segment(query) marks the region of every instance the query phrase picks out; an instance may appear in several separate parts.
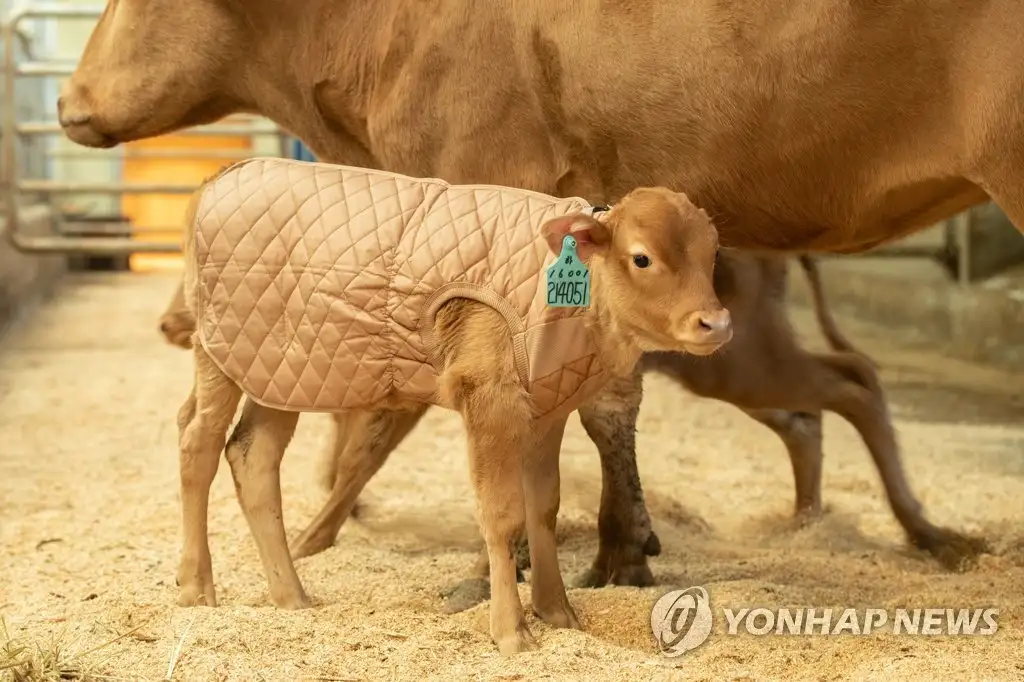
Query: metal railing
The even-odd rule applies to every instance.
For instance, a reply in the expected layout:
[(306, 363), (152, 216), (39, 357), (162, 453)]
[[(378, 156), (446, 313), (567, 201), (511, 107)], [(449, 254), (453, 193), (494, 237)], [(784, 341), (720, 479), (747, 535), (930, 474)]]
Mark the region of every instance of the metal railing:
[[(20, 251), (51, 253), (81, 253), (101, 255), (126, 255), (134, 253), (178, 253), (179, 243), (138, 238), (147, 234), (180, 232), (181, 226), (137, 227), (118, 215), (105, 223), (103, 217), (62, 210), (61, 203), (71, 195), (102, 195), (113, 198), (131, 194), (188, 194), (199, 185), (180, 183), (66, 180), (38, 170), (46, 163), (28, 163), (28, 156), (38, 157), (40, 147), (50, 147), (41, 152), (47, 159), (61, 161), (62, 165), (77, 160), (103, 160), (120, 167), (126, 159), (153, 158), (178, 159), (240, 159), (254, 154), (237, 149), (127, 149), (122, 145), (106, 151), (67, 145), (42, 145), (38, 143), (64, 136), (56, 117), (56, 102), (46, 102), (26, 117), (19, 97), (24, 81), (68, 77), (75, 71), (76, 62), (52, 59), (42, 53), (21, 26), (30, 18), (56, 21), (98, 19), (104, 5), (67, 5), (51, 3), (30, 3), (10, 13), (0, 27), (0, 36), (4, 49), (3, 74), (3, 100), (0, 104), (0, 203), (7, 219), (6, 238)], [(214, 124), (190, 128), (174, 133), (187, 136), (276, 137), (282, 156), (288, 142), (285, 133), (261, 116), (229, 116)], [(53, 208), (50, 234), (30, 229), (22, 214), (28, 206), (41, 203)], [(38, 215), (33, 214), (33, 224), (39, 224)], [(112, 234), (119, 236), (82, 236)]]

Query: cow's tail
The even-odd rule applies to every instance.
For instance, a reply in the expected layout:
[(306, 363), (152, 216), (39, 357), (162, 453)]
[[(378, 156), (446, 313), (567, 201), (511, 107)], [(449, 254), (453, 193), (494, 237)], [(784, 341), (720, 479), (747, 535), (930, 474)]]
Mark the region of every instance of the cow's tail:
[(812, 295), (813, 305), (818, 323), (824, 336), (834, 351), (855, 353), (867, 357), (852, 344), (838, 328), (826, 301), (820, 274), (816, 260), (807, 254), (800, 255), (798, 259), (808, 279)]

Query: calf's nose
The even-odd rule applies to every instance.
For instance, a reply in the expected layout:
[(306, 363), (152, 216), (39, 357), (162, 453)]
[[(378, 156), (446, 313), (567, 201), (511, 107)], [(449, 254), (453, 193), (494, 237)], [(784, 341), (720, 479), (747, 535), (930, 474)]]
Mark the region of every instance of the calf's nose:
[(729, 341), (732, 337), (732, 330), (731, 315), (727, 309), (704, 310), (691, 313), (686, 318), (678, 335), (680, 340), (687, 344), (705, 345), (716, 344), (720, 345)]
[(700, 330), (706, 334), (722, 334), (731, 333), (731, 316), (728, 310), (723, 308), (723, 309), (711, 311), (705, 311), (698, 314), (698, 326)]

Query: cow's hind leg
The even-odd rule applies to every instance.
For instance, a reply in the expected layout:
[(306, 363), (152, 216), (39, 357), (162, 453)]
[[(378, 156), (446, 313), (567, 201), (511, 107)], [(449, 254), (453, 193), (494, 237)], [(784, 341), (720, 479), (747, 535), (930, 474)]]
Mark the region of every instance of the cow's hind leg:
[(599, 450), (602, 472), (602, 492), (599, 515), (599, 545), (598, 554), (591, 568), (576, 581), (582, 587), (600, 587), (609, 583), (617, 585), (648, 586), (655, 582), (646, 558), (660, 554), (660, 542), (652, 529), (637, 468), (635, 432), (642, 394), (642, 373), (638, 367), (630, 377), (611, 381), (600, 394), (578, 410), (582, 425)]
[(398, 445), (413, 429), (425, 412), (426, 408), (406, 411), (350, 412), (337, 421), (336, 443), (342, 447), (335, 457), (332, 492), (322, 509), (295, 541), (292, 556), (297, 559), (319, 553), (333, 544), (343, 524), (350, 514), (360, 493)]
[(819, 516), (821, 512), (822, 440), (822, 412), (807, 413), (776, 409), (749, 409), (744, 411), (751, 417), (769, 428), (780, 437), (787, 449), (791, 462), (795, 484), (795, 514), (798, 519), (809, 521)]
[(209, 492), (219, 464), (220, 454), (224, 447), (229, 427), (241, 396), (240, 390), (220, 372), (201, 347), (194, 349), (195, 359), (195, 384), (192, 392), (178, 413), (183, 541), (176, 581), (179, 588), (178, 605), (183, 606), (207, 605), (216, 606), (216, 600), (208, 538), (208, 514)]
[(238, 499), (258, 549), (268, 583), (271, 600), (276, 606), (286, 609), (299, 609), (309, 607), (310, 603), (288, 553), (283, 517), (280, 481), (280, 466), (284, 452), (294, 433), (299, 413), (281, 411), (261, 406), (250, 399), (246, 399), (241, 416), (227, 444), (226, 457), (231, 467)]
[(921, 504), (911, 490), (900, 459), (898, 446), (883, 392), (872, 365), (860, 354), (836, 353), (832, 354), (812, 354), (818, 371), (823, 407), (842, 416), (856, 428), (867, 446), (881, 478), (892, 510), (913, 545), (932, 554), (947, 568), (957, 570), (973, 562), (979, 553), (990, 551), (984, 539), (965, 536), (950, 529), (936, 526), (926, 519)]

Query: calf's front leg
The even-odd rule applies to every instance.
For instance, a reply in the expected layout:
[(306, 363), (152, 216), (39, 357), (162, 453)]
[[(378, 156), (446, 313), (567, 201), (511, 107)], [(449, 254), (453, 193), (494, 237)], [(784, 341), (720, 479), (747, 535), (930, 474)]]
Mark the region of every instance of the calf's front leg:
[(477, 409), (466, 409), (465, 418), (468, 434), (471, 477), (478, 501), (478, 516), (488, 553), (491, 594), (490, 613), (490, 633), (500, 652), (504, 656), (536, 648), (536, 643), (526, 624), (522, 605), (517, 588), (515, 557), (515, 539), (525, 520), (523, 485), (523, 454), (530, 439), (529, 420), (516, 424), (498, 414), (500, 410), (484, 407), (482, 401), (478, 401)]
[(560, 499), (559, 455), (566, 422), (566, 418), (562, 418), (549, 428), (535, 451), (528, 454), (524, 467), (524, 484), (526, 515), (526, 525), (532, 571), (530, 580), (534, 613), (552, 626), (579, 628), (579, 621), (568, 600), (562, 578), (557, 554), (556, 525)]
[(636, 426), (642, 394), (642, 373), (638, 367), (630, 376), (614, 379), (594, 398), (578, 410), (582, 426), (599, 450), (602, 473), (602, 491), (598, 523), (599, 537), (598, 554), (592, 566), (576, 583), (582, 587), (600, 587), (609, 584), (645, 587), (654, 584), (654, 578), (647, 564), (647, 556), (657, 556), (661, 552), (660, 542), (653, 530), (645, 502), (636, 462)]

